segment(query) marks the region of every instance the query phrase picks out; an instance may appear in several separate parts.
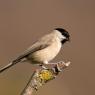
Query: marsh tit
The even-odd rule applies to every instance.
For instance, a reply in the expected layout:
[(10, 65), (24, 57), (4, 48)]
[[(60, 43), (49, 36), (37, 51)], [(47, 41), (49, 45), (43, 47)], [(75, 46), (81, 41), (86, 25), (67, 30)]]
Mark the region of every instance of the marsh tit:
[(55, 28), (52, 32), (46, 35), (41, 38), (30, 47), (19, 56), (10, 63), (4, 67), (0, 69), (0, 73), (11, 67), (16, 64), (20, 62), (27, 61), (31, 62), (33, 64), (37, 64), (42, 65), (47, 64), (51, 64), (50, 61), (55, 58), (55, 57), (59, 52), (61, 48), (64, 43), (70, 40), (70, 38), (69, 40), (70, 36), (68, 32), (64, 29), (60, 28)]

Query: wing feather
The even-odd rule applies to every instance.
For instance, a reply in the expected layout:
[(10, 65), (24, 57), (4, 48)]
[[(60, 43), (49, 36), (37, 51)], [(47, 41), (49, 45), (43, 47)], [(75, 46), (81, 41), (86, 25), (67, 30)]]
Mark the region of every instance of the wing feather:
[(18, 62), (22, 60), (20, 59), (26, 58), (31, 54), (34, 52), (41, 50), (49, 46), (49, 44), (45, 44), (37, 42), (36, 43), (31, 46), (31, 47), (24, 51), (21, 55), (17, 57), (14, 61)]
[[(20, 59), (26, 58), (31, 54), (36, 51), (38, 51), (43, 49), (49, 46), (50, 44), (51, 46), (51, 42), (53, 39), (52, 35), (48, 34), (50, 35), (47, 35), (43, 37), (36, 42), (30, 47), (26, 50), (19, 56), (13, 61), (17, 61), (18, 62), (22, 60)], [(51, 37), (50, 38), (50, 36), (51, 36)]]

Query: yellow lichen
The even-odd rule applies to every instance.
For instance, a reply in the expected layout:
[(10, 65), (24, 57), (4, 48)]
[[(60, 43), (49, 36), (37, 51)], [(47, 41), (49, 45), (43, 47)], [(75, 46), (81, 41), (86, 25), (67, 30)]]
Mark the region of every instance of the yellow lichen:
[(42, 70), (39, 75), (39, 78), (43, 80), (43, 81), (47, 81), (52, 79), (53, 77), (53, 75), (51, 71), (49, 70)]

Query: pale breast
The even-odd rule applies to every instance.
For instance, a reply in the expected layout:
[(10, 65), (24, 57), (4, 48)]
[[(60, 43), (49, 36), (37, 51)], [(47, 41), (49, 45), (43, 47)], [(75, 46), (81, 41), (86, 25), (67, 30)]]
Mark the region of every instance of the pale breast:
[(32, 54), (31, 55), (32, 60), (36, 62), (41, 62), (39, 63), (43, 62), (48, 61), (48, 62), (54, 58), (59, 52), (61, 47), (61, 43), (59, 41), (55, 41), (55, 42), (46, 48), (35, 52)]

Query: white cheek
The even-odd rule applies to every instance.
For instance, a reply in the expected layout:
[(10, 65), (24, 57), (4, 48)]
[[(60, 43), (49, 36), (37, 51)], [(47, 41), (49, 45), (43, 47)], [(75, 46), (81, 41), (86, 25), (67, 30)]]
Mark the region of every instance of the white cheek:
[(62, 39), (66, 39), (66, 37), (64, 36), (62, 36)]

